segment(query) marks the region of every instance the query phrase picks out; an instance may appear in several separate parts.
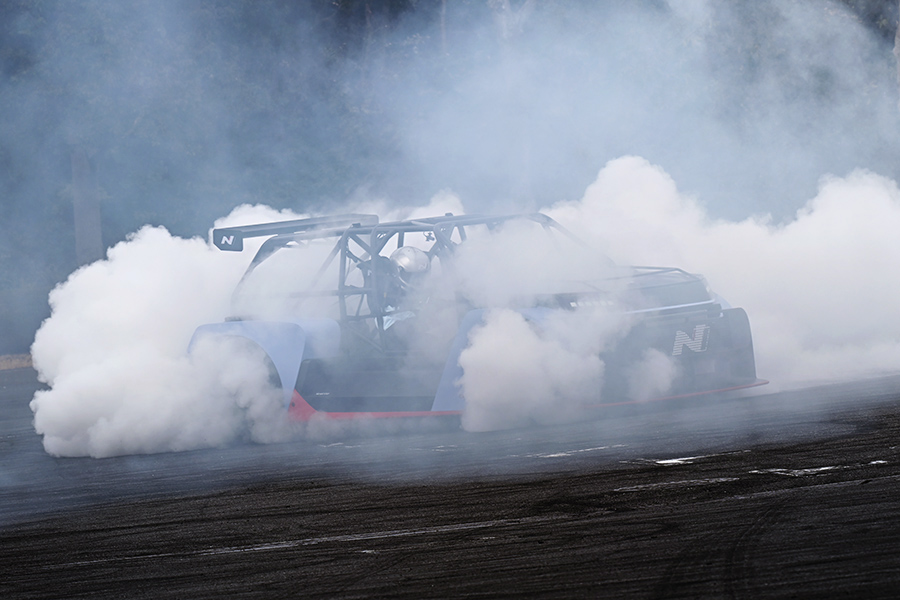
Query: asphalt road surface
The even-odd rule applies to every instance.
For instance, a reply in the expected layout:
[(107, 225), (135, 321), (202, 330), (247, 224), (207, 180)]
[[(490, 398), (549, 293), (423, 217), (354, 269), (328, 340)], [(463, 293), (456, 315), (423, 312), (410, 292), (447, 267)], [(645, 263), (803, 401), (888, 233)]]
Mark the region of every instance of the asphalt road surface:
[(621, 411), (576, 424), (480, 434), (454, 430), (416, 430), (160, 455), (101, 459), (56, 459), (45, 454), (32, 427), (28, 402), (38, 385), (30, 368), (0, 372), (0, 598), (273, 598), (444, 597), (855, 598), (898, 597), (900, 582), (900, 377), (890, 377), (745, 398), (715, 399)]

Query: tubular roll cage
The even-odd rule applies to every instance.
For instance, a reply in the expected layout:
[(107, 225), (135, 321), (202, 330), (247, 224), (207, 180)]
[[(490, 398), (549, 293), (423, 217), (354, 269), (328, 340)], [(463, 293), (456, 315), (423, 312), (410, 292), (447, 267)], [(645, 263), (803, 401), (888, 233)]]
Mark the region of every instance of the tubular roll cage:
[[(342, 328), (355, 334), (385, 352), (384, 319), (387, 313), (377, 302), (365, 302), (375, 293), (386, 274), (378, 269), (370, 269), (370, 275), (361, 286), (347, 281), (356, 267), (378, 256), (389, 242), (396, 237), (397, 247), (403, 246), (408, 233), (422, 233), (432, 245), (426, 252), (432, 260), (452, 256), (456, 247), (467, 239), (467, 227), (484, 226), (491, 230), (511, 220), (523, 220), (535, 222), (546, 232), (556, 231), (588, 249), (583, 242), (551, 218), (541, 213), (527, 213), (495, 216), (481, 215), (455, 215), (448, 213), (443, 216), (381, 223), (377, 215), (352, 213), (332, 216), (214, 229), (212, 235), (214, 244), (223, 251), (241, 251), (246, 238), (271, 236), (260, 247), (233, 292), (238, 295), (250, 274), (264, 261), (280, 249), (312, 240), (335, 238), (335, 244), (305, 290), (294, 294), (300, 303), (308, 297), (335, 296), (338, 301)], [(338, 282), (336, 288), (316, 290), (321, 278), (340, 256)], [(683, 271), (675, 268), (636, 267), (636, 276), (663, 271)], [(352, 326), (370, 319), (374, 320), (377, 340), (373, 340), (369, 329)], [(442, 267), (450, 266), (441, 259)], [(460, 242), (453, 241), (454, 233)]]
[[(234, 292), (238, 294), (249, 276), (260, 264), (280, 249), (315, 239), (336, 238), (334, 246), (305, 290), (296, 294), (299, 304), (305, 298), (317, 296), (335, 296), (338, 300), (341, 323), (345, 325), (373, 319), (376, 325), (378, 344), (369, 336), (360, 334), (363, 338), (384, 350), (384, 307), (364, 301), (379, 288), (380, 280), (387, 275), (378, 269), (371, 269), (371, 274), (361, 286), (349, 282), (349, 278), (355, 267), (380, 255), (387, 244), (396, 238), (397, 247), (403, 246), (407, 234), (422, 233), (432, 245), (426, 251), (430, 259), (447, 257), (453, 254), (456, 246), (467, 239), (467, 227), (484, 226), (491, 230), (508, 221), (517, 219), (535, 222), (546, 231), (555, 230), (577, 241), (577, 238), (551, 218), (541, 213), (531, 213), (496, 216), (478, 215), (454, 215), (448, 212), (445, 216), (380, 223), (377, 215), (365, 214), (348, 214), (216, 229), (212, 232), (213, 242), (219, 249), (226, 251), (242, 251), (245, 238), (272, 236), (262, 244), (244, 273)], [(319, 281), (339, 256), (339, 280), (335, 288), (316, 291)], [(349, 326), (348, 330), (359, 333), (359, 327)], [(459, 242), (453, 241), (454, 234), (458, 236)]]

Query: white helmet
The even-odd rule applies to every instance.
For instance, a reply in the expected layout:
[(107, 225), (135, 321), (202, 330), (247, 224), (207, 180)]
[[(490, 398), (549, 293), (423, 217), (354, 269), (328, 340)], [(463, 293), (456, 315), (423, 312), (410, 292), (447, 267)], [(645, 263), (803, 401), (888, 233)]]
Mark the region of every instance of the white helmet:
[(394, 251), (390, 257), (391, 262), (398, 268), (400, 278), (403, 283), (407, 285), (412, 285), (415, 281), (424, 277), (430, 270), (431, 265), (429, 255), (418, 248), (410, 246), (403, 246)]

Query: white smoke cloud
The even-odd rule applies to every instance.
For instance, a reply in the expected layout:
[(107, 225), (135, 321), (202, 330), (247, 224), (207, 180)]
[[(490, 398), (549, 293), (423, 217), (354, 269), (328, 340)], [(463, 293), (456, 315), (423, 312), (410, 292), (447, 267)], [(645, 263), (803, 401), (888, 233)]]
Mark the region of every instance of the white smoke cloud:
[[(682, 0), (667, 2), (538, 2), (522, 30), (511, 36), (500, 36), (491, 19), (466, 23), (464, 32), (453, 29), (453, 10), (447, 7), (449, 67), (446, 78), (428, 79), (446, 85), (422, 103), (420, 94), (397, 93), (395, 81), (381, 88), (380, 106), (397, 124), (406, 161), (392, 167), (402, 169), (402, 181), (450, 182), (466, 201), (504, 210), (532, 208), (565, 198), (576, 198), (599, 165), (624, 154), (638, 154), (665, 166), (683, 188), (701, 193), (713, 214), (741, 220), (750, 212), (772, 212), (779, 219), (792, 214), (815, 189), (817, 178), (828, 172), (844, 173), (863, 164), (884, 173), (896, 173), (896, 68), (889, 46), (872, 34), (844, 3), (808, 0), (761, 0), (751, 3)], [(434, 73), (434, 63), (409, 63), (410, 73), (399, 70), (399, 81), (413, 84)]]
[[(611, 400), (602, 397), (605, 369), (601, 354), (612, 349), (627, 334), (634, 322), (623, 307), (611, 301), (580, 305), (569, 311), (519, 311), (507, 308), (489, 312), (483, 323), (470, 333), (468, 346), (458, 360), (464, 372), (458, 383), (467, 402), (461, 425), (470, 432), (511, 428), (533, 423), (555, 423), (572, 421), (585, 417), (585, 410)], [(583, 247), (568, 248), (569, 253), (546, 246), (533, 237), (526, 240), (521, 230), (513, 229), (513, 237), (509, 231), (502, 232), (490, 242), (481, 239), (458, 254), (468, 276), (461, 287), (473, 297), (490, 306), (528, 306), (523, 300), (562, 289), (573, 290), (572, 281), (602, 282), (603, 277), (614, 274), (613, 268), (604, 260), (577, 260), (593, 256)], [(677, 374), (675, 362), (659, 351), (649, 350), (624, 373), (630, 398), (641, 401), (663, 396), (669, 391)], [(609, 291), (613, 294), (617, 291), (610, 281)]]
[[(221, 252), (203, 239), (182, 239), (159, 227), (145, 227), (109, 250), (107, 258), (77, 270), (50, 294), (52, 313), (39, 330), (31, 349), (34, 366), (50, 389), (37, 392), (31, 405), (46, 452), (56, 456), (105, 456), (173, 451), (220, 446), (238, 441), (273, 442), (301, 434), (317, 439), (347, 432), (360, 433), (360, 427), (316, 422), (302, 428), (287, 421), (280, 391), (272, 388), (263, 351), (236, 338), (199, 338), (188, 353), (188, 345), (197, 326), (222, 321), (236, 311), (248, 316), (273, 319), (283, 316), (289, 307), (277, 301), (286, 281), (295, 282), (316, 271), (333, 244), (275, 255), (254, 283), (255, 294), (232, 301), (233, 290), (262, 240), (246, 239), (243, 253)], [(297, 219), (303, 216), (262, 206), (241, 205), (215, 223), (215, 227)], [(387, 216), (396, 219), (464, 211), (458, 198), (448, 192), (437, 194), (428, 206), (410, 211), (394, 208)], [(305, 304), (303, 310), (327, 312), (328, 308)], [(358, 210), (372, 212), (384, 206), (372, 203)]]
[(900, 223), (900, 193), (894, 181), (862, 169), (843, 177), (823, 177), (818, 194), (785, 223), (776, 223), (766, 215), (734, 221), (712, 219), (697, 199), (680, 193), (673, 179), (662, 169), (639, 157), (626, 157), (609, 162), (579, 201), (556, 204), (548, 213), (583, 234), (619, 263), (676, 266), (705, 275), (715, 291), (750, 314), (759, 374), (779, 385), (794, 386), (809, 382), (859, 377), (900, 369), (900, 321), (892, 317), (900, 300), (900, 280), (890, 275), (900, 269), (900, 238), (895, 234)]
[(640, 361), (629, 368), (627, 375), (628, 389), (628, 397), (637, 401), (645, 401), (666, 396), (678, 374), (678, 368), (673, 358), (654, 348), (650, 348), (645, 351)]
[(548, 294), (557, 291), (571, 291), (573, 282), (596, 281), (612, 273), (613, 267), (602, 255), (592, 253), (562, 235), (548, 236), (532, 223), (519, 223), (514, 221), (492, 232), (474, 232), (456, 254), (454, 261), (457, 270), (465, 275), (459, 286), (477, 305), (506, 306), (523, 298), (527, 299), (537, 294)]
[[(464, 371), (460, 382), (466, 401), (466, 409), (462, 418), (463, 427), (470, 431), (484, 431), (522, 426), (531, 423), (563, 422), (577, 417), (581, 409), (593, 399), (601, 386), (604, 366), (598, 354), (570, 347), (566, 338), (553, 335), (553, 331), (541, 331), (531, 324), (518, 312), (510, 310), (497, 310), (487, 316), (484, 324), (470, 334), (470, 345), (460, 356), (459, 361)], [(594, 341), (600, 340), (601, 336), (594, 336)]]
[[(894, 181), (866, 171), (822, 179), (819, 192), (788, 222), (778, 223), (765, 216), (733, 221), (711, 218), (699, 200), (682, 193), (666, 171), (637, 156), (608, 162), (580, 200), (556, 204), (546, 211), (620, 264), (674, 265), (705, 275), (713, 288), (731, 303), (749, 311), (760, 376), (783, 388), (815, 381), (857, 378), (900, 369), (900, 322), (892, 317), (900, 298), (900, 281), (890, 275), (900, 269), (900, 192)], [(182, 240), (159, 228), (146, 227), (109, 251), (108, 259), (80, 269), (51, 294), (52, 315), (38, 332), (32, 350), (35, 366), (50, 389), (37, 393), (32, 403), (37, 430), (50, 454), (104, 456), (136, 452), (156, 452), (222, 445), (240, 439), (273, 442), (290, 434), (261, 356), (230, 345), (199, 343), (190, 357), (185, 350), (195, 327), (227, 317), (231, 291), (253, 252), (221, 253), (200, 239)], [(462, 290), (471, 298), (497, 307), (472, 334), (459, 362), (464, 371), (460, 382), (467, 404), (463, 427), (478, 431), (576, 419), (584, 405), (596, 402), (606, 369), (599, 355), (627, 333), (630, 323), (616, 306), (586, 306), (564, 313), (520, 313), (522, 299), (588, 273), (598, 277), (610, 271), (605, 263), (559, 260), (577, 255), (550, 251), (515, 227), (498, 231), (498, 244), (474, 237), (458, 251)], [(676, 373), (668, 357), (648, 352), (627, 376), (633, 398), (645, 399), (665, 394)], [(262, 207), (240, 207), (216, 226), (298, 217)], [(459, 197), (443, 192), (424, 210), (463, 212)], [(397, 210), (392, 219), (408, 215)]]
[[(190, 357), (185, 353), (194, 330), (199, 324), (220, 321), (229, 315), (232, 289), (249, 261), (249, 255), (221, 253), (203, 240), (175, 238), (162, 228), (145, 227), (108, 251), (108, 258), (77, 270), (50, 294), (52, 313), (36, 334), (31, 355), (40, 379), (51, 387), (36, 394), (31, 404), (37, 433), (41, 434), (48, 454), (71, 456), (107, 456), (130, 453), (147, 453), (222, 445), (244, 436), (263, 442), (282, 437), (282, 419), (269, 419), (267, 413), (282, 414), (268, 381), (268, 370), (258, 354), (228, 343), (210, 344), (201, 340)], [(295, 216), (266, 208), (243, 206), (216, 225), (277, 220)]]
[(466, 213), (460, 197), (450, 190), (442, 190), (434, 195), (425, 206), (417, 207), (408, 207), (400, 206), (386, 198), (375, 199), (365, 198), (357, 198), (354, 204), (354, 211), (359, 212), (379, 215), (381, 222), (386, 222), (407, 219), (425, 218), (443, 215), (447, 213), (460, 214)]
[[(621, 264), (677, 266), (703, 275), (724, 299), (749, 311), (759, 376), (771, 380), (774, 389), (866, 377), (900, 371), (900, 321), (893, 317), (900, 302), (900, 279), (891, 275), (900, 269), (900, 192), (894, 181), (861, 169), (844, 177), (824, 176), (818, 194), (785, 223), (776, 223), (766, 215), (736, 221), (713, 219), (697, 199), (679, 192), (675, 181), (661, 168), (639, 157), (624, 157), (607, 163), (579, 201), (559, 203), (545, 211)], [(581, 315), (575, 317), (582, 330), (554, 331), (528, 325), (524, 318), (505, 313), (491, 317), (471, 335), (471, 344), (459, 361), (465, 369), (461, 382), (468, 404), (463, 426), (472, 430), (506, 428), (529, 422), (571, 418), (603, 379), (602, 364), (589, 370), (582, 361), (598, 349), (583, 346), (574, 352), (565, 345), (579, 339), (611, 345), (628, 326), (603, 330), (588, 326)], [(631, 397), (641, 400), (664, 395), (678, 373), (670, 357), (650, 351), (627, 374)], [(488, 286), (483, 293), (490, 295), (515, 288), (485, 274), (479, 285), (492, 281), (499, 292)], [(537, 259), (529, 264), (545, 273), (554, 273), (553, 265)]]

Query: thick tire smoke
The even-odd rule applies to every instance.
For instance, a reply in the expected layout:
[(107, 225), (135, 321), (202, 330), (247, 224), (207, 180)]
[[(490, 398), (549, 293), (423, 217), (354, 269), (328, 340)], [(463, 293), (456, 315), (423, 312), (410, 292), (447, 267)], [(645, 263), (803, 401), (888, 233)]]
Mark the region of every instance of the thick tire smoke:
[[(34, 366), (50, 390), (37, 392), (30, 406), (35, 414), (35, 430), (42, 435), (46, 452), (59, 456), (104, 456), (184, 450), (223, 445), (242, 438), (264, 441), (282, 439), (285, 433), (278, 393), (269, 385), (269, 373), (260, 353), (228, 341), (200, 340), (189, 357), (187, 347), (195, 327), (205, 322), (221, 320), (229, 315), (231, 291), (250, 258), (222, 254), (200, 239), (181, 240), (161, 228), (146, 227), (108, 251), (108, 258), (79, 269), (51, 293), (52, 313), (37, 333), (32, 349)], [(226, 221), (285, 217), (271, 210), (240, 207)]]
[[(520, 313), (510, 310), (499, 310), (487, 316), (484, 325), (471, 332), (470, 345), (458, 358), (464, 372), (460, 382), (466, 401), (466, 409), (462, 421), (463, 427), (471, 431), (485, 431), (527, 425), (533, 422), (544, 423), (562, 422), (577, 418), (580, 408), (584, 407), (601, 387), (604, 365), (597, 353), (572, 348), (574, 340), (568, 340), (551, 329), (543, 334), (529, 324)], [(588, 329), (581, 332), (595, 344), (603, 338)]]
[(715, 292), (746, 309), (752, 322), (759, 374), (777, 385), (792, 387), (811, 382), (843, 380), (900, 370), (900, 323), (893, 316), (900, 299), (900, 281), (891, 274), (900, 269), (900, 192), (894, 181), (862, 169), (845, 177), (823, 176), (818, 195), (807, 202), (792, 219), (780, 223), (763, 214), (737, 222), (710, 218), (700, 200), (679, 192), (675, 181), (662, 169), (639, 157), (626, 157), (609, 162), (579, 201), (558, 204), (546, 212), (585, 236), (617, 262), (629, 264), (673, 264), (705, 275)]
[[(698, 200), (681, 193), (668, 173), (640, 157), (625, 157), (606, 164), (581, 200), (555, 204), (547, 212), (619, 263), (676, 265), (705, 274), (716, 293), (746, 308), (752, 321), (759, 374), (784, 388), (814, 381), (852, 379), (900, 368), (900, 325), (892, 316), (900, 297), (900, 284), (889, 274), (900, 268), (900, 192), (893, 181), (866, 171), (822, 179), (819, 193), (789, 221), (778, 224), (763, 215), (738, 222), (711, 219)], [(51, 294), (52, 315), (38, 331), (32, 350), (35, 367), (50, 389), (36, 393), (31, 406), (47, 453), (63, 456), (92, 456), (171, 451), (223, 445), (242, 439), (264, 442), (283, 440), (291, 434), (263, 355), (229, 343), (202, 341), (188, 357), (187, 343), (198, 324), (220, 321), (229, 315), (230, 294), (250, 256), (221, 254), (201, 239), (182, 240), (159, 228), (146, 227), (109, 251), (108, 258), (78, 270)], [(540, 321), (508, 309), (519, 295), (570, 274), (534, 245), (515, 258), (476, 242), (459, 258), (470, 267), (468, 286), (499, 306), (472, 333), (459, 361), (464, 373), (459, 382), (467, 402), (462, 426), (479, 431), (570, 420), (603, 384), (604, 364), (598, 355), (628, 332), (629, 323), (611, 307), (587, 307)], [(634, 398), (663, 395), (676, 374), (668, 357), (649, 352), (628, 378)], [(227, 221), (249, 222), (290, 218), (271, 209), (241, 207)], [(443, 192), (428, 209), (437, 212), (445, 206), (461, 209), (458, 199)]]

